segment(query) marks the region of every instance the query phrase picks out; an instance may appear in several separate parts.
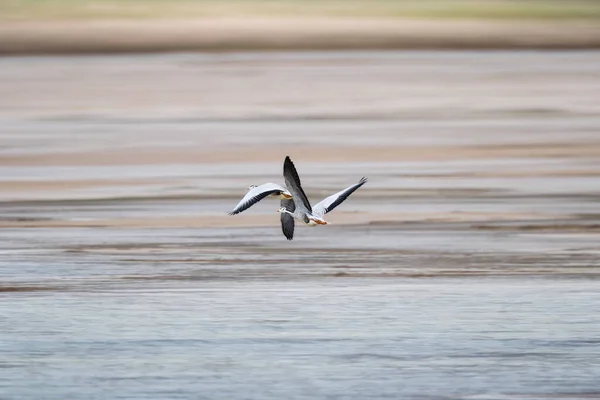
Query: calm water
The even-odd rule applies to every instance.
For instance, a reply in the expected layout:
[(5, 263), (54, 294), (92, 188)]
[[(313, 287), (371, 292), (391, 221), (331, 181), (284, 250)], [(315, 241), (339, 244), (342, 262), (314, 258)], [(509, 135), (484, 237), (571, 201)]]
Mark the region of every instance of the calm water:
[[(0, 59), (0, 245), (0, 399), (445, 399), (600, 399), (600, 149), (600, 52), (409, 52), (385, 53), (186, 55), (13, 58)], [(365, 174), (370, 182), (331, 215), (328, 227), (298, 227), (294, 242), (284, 241), (278, 225), (277, 202), (263, 202), (237, 218), (225, 215), (249, 184), (278, 179), (284, 154), (293, 155), (311, 200), (347, 186)]]

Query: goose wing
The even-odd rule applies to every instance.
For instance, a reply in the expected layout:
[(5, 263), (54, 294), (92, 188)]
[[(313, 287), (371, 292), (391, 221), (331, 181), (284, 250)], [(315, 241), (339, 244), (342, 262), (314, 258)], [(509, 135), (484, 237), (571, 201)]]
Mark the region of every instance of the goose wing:
[(283, 175), (285, 180), (285, 183), (294, 200), (295, 206), (300, 210), (307, 213), (312, 213), (312, 209), (307, 197), (303, 190), (301, 186), (301, 182), (295, 167), (289, 156), (286, 156), (284, 163)]
[(330, 212), (339, 205), (343, 202), (355, 191), (367, 182), (367, 178), (363, 177), (359, 182), (343, 190), (328, 197), (316, 204), (313, 208), (313, 215), (322, 218), (325, 214)]
[(238, 214), (242, 212), (266, 197), (273, 194), (279, 194), (285, 191), (285, 188), (273, 183), (267, 183), (251, 188), (237, 205), (228, 215), (234, 215)]
[[(288, 240), (292, 240), (294, 232), (295, 224), (294, 218), (292, 215), (285, 213), (281, 213), (280, 215), (282, 232)], [(292, 213), (295, 211), (295, 205), (293, 199), (281, 199), (281, 207), (285, 207), (289, 211)]]

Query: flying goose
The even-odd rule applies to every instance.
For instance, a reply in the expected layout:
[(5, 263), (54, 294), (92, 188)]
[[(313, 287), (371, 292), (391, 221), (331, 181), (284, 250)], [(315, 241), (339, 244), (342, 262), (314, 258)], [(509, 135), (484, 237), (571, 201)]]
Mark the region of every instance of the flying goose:
[(292, 200), (292, 194), (287, 190), (281, 186), (274, 183), (267, 183), (260, 185), (250, 185), (246, 194), (233, 210), (228, 215), (235, 215), (244, 211), (266, 197), (277, 197), (282, 200), (281, 207), (286, 207), (287, 203), (284, 204), (284, 200)]
[[(323, 218), (326, 213), (330, 212), (344, 201), (355, 191), (367, 182), (367, 178), (363, 177), (359, 182), (345, 189), (326, 198), (318, 203), (312, 208), (302, 188), (300, 179), (293, 163), (288, 155), (284, 162), (284, 169), (283, 173), (286, 185), (292, 196), (292, 200), (287, 201), (286, 205), (281, 207), (278, 211), (282, 214), (282, 228), (285, 234), (283, 215), (287, 215), (297, 219), (311, 226), (320, 225), (325, 225), (328, 223)], [(294, 204), (293, 210), (289, 205), (290, 201)], [(289, 241), (291, 239), (286, 233)], [(292, 236), (293, 234), (293, 226), (292, 228)]]

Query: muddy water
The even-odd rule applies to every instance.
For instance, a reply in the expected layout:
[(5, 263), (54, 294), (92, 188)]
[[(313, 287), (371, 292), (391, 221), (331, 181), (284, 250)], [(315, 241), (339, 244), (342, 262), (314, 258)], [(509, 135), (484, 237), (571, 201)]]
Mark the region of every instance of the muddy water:
[[(416, 399), (600, 399), (600, 107), (600, 53), (439, 53), (247, 54), (45, 58), (8, 58), (0, 60), (0, 277), (0, 399), (243, 399), (247, 398)], [(367, 175), (371, 181), (329, 216), (330, 226), (297, 228), (294, 242), (285, 241), (278, 226), (277, 201), (265, 201), (235, 218), (225, 215), (252, 182), (280, 181), (281, 160), (288, 154), (294, 158), (310, 198), (318, 199)]]

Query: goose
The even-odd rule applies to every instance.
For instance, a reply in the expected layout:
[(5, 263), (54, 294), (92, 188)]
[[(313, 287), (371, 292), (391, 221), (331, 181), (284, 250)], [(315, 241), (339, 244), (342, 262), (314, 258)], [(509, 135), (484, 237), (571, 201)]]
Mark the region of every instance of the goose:
[(261, 185), (250, 185), (246, 194), (231, 212), (227, 213), (230, 215), (235, 215), (244, 211), (266, 197), (274, 197), (282, 199), (281, 207), (285, 207), (289, 204), (286, 201), (284, 204), (284, 200), (292, 200), (292, 195), (288, 190), (281, 186), (274, 183), (266, 183)]
[[(325, 214), (329, 213), (349, 197), (355, 191), (367, 182), (367, 178), (363, 177), (355, 184), (322, 200), (312, 208), (307, 197), (302, 188), (299, 176), (295, 167), (288, 155), (284, 162), (284, 169), (283, 173), (286, 186), (292, 196), (292, 200), (287, 200), (285, 207), (282, 200), (282, 207), (278, 210), (282, 215), (287, 215), (292, 217), (299, 220), (310, 226), (323, 225), (329, 224), (323, 218)], [(282, 216), (282, 230), (284, 227), (284, 221)], [(290, 205), (290, 201), (294, 205), (292, 209)], [(285, 222), (289, 225), (289, 220)]]
[[(281, 199), (280, 206), (294, 213), (295, 207), (291, 193), (286, 189), (279, 185), (272, 183), (267, 183), (258, 186), (254, 185), (249, 185), (247, 193), (233, 210), (227, 214), (232, 215), (239, 214), (266, 197), (278, 197)], [(293, 239), (295, 225), (293, 216), (285, 213), (281, 213), (280, 218), (282, 231), (285, 237), (289, 240)]]

